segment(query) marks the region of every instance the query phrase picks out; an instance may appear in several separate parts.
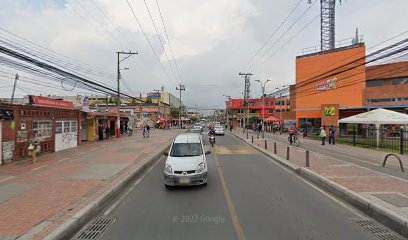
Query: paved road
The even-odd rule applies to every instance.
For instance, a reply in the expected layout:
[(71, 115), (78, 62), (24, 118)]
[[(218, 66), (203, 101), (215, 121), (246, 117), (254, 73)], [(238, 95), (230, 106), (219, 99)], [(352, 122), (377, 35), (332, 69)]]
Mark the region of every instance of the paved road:
[(217, 145), (212, 149), (213, 153), (208, 156), (209, 174), (208, 185), (204, 187), (182, 188), (167, 190), (163, 186), (162, 175), (164, 158), (157, 164), (112, 211), (107, 213), (108, 216), (117, 218), (104, 234), (103, 239), (258, 239), (360, 239), (374, 239), (367, 232), (353, 223), (352, 219), (361, 218), (362, 216), (317, 190), (291, 173), (285, 170), (234, 137), (227, 135), (223, 137), (217, 137)]

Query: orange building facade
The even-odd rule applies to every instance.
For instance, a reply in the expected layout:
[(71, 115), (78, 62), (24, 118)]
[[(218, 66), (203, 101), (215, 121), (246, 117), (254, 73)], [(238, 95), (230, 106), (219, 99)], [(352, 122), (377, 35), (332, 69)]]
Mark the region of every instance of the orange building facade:
[(408, 62), (396, 63), (372, 66), (366, 66), (365, 62), (366, 52), (364, 43), (336, 49), (329, 51), (300, 56), (296, 57), (296, 85), (291, 88), (291, 94), (292, 109), (296, 114), (296, 123), (299, 128), (307, 124), (315, 127), (332, 125), (336, 126), (339, 119), (375, 108), (382, 107), (396, 110), (406, 112), (408, 108)]

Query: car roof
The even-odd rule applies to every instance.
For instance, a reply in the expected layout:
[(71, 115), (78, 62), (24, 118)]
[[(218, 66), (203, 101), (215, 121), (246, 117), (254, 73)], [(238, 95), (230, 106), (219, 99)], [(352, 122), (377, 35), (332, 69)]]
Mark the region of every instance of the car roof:
[(178, 135), (174, 141), (174, 143), (201, 143), (201, 141), (199, 135), (196, 133), (184, 133), (186, 134), (182, 134)]

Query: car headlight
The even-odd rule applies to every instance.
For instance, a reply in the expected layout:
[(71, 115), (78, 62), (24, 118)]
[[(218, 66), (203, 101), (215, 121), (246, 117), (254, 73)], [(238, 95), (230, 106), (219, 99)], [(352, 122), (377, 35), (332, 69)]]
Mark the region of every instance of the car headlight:
[(164, 168), (165, 173), (172, 174), (173, 173), (172, 170), (171, 166), (168, 164), (166, 164), (165, 169)]
[(205, 169), (205, 163), (203, 162), (199, 164), (197, 171), (197, 173), (200, 173), (204, 171)]

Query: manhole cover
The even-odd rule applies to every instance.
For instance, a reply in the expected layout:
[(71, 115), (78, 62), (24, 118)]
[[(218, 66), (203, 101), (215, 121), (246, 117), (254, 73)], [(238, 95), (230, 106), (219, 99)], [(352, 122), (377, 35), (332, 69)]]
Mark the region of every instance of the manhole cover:
[(114, 222), (115, 222), (116, 218), (96, 218), (91, 222), (79, 233), (75, 239), (80, 240), (94, 240), (99, 239), (107, 228)]
[(406, 239), (385, 227), (373, 220), (369, 219), (352, 219), (352, 222), (356, 224), (361, 227), (372, 235), (375, 239), (382, 240), (402, 240)]

